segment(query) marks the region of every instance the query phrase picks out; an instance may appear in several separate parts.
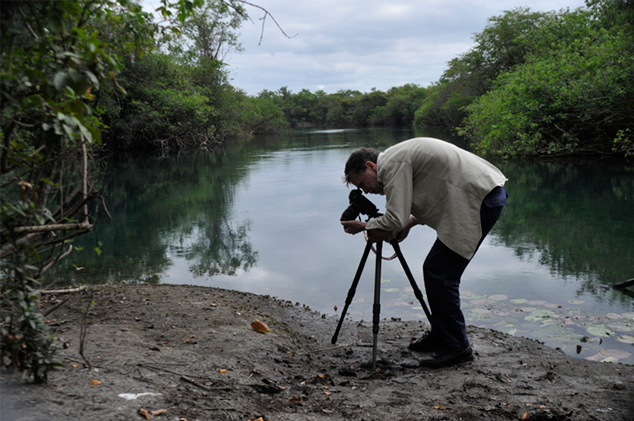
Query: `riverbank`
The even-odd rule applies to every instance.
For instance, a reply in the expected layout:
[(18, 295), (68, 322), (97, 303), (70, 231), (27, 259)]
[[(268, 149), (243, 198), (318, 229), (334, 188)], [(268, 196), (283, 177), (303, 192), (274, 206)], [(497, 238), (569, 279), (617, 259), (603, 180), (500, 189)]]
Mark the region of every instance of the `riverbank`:
[[(99, 285), (77, 293), (48, 316), (53, 335), (58, 338), (58, 356), (66, 368), (50, 374), (48, 385), (30, 385), (13, 373), (1, 371), (3, 420), (30, 421), (71, 419), (112, 420), (288, 420), (461, 420), (630, 420), (634, 418), (634, 366), (576, 359), (535, 341), (490, 330), (469, 326), (469, 333), (477, 360), (452, 368), (432, 370), (417, 367), (417, 356), (406, 349), (407, 342), (424, 328), (421, 322), (380, 321), (377, 371), (371, 370), (372, 325), (345, 320), (337, 345), (329, 343), (338, 319), (321, 315), (300, 304), (251, 294), (213, 288), (176, 285)], [(82, 309), (94, 300), (89, 312), (83, 359), (79, 353)], [(61, 302), (67, 295), (43, 296), (45, 310)], [(251, 325), (256, 319), (267, 324), (271, 331), (259, 334)]]

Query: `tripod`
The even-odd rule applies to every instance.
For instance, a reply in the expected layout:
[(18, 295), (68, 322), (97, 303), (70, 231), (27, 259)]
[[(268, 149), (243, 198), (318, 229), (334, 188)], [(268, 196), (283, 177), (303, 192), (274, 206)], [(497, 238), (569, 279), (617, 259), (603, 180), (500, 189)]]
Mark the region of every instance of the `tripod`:
[[(376, 255), (375, 278), (374, 292), (373, 315), (373, 339), (372, 370), (376, 370), (377, 343), (378, 337), (380, 314), (381, 265), (383, 240), (376, 243)], [(341, 327), (349, 306), (354, 298), (355, 292), (373, 243), (367, 242), (365, 249), (352, 284), (348, 292), (344, 307), (335, 332), (330, 343), (335, 344), (337, 340)], [(389, 242), (393, 247), (398, 258), (409, 281), (416, 297), (420, 303), (431, 325), (432, 322), (432, 316), (423, 298), (422, 293), (415, 281), (401, 251), (398, 241), (395, 239)]]

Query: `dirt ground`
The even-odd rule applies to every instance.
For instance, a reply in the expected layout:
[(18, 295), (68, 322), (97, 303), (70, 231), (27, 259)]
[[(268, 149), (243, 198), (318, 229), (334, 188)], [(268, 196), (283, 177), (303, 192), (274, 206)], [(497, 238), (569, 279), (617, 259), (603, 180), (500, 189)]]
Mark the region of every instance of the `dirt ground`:
[[(455, 367), (432, 370), (418, 367), (417, 356), (405, 348), (412, 337), (421, 334), (424, 323), (382, 319), (378, 336), (377, 370), (372, 370), (372, 325), (345, 319), (337, 345), (330, 344), (338, 319), (317, 314), (301, 304), (246, 293), (203, 287), (168, 285), (114, 285), (92, 287), (76, 294), (47, 317), (59, 348), (58, 356), (66, 368), (51, 374), (47, 385), (35, 385), (14, 372), (0, 371), (3, 421), (102, 420), (320, 420), (634, 420), (634, 366), (579, 360), (532, 340), (472, 326), (468, 329), (477, 360)], [(90, 307), (83, 353), (89, 363), (79, 354), (81, 317), (92, 295), (95, 305)], [(45, 310), (63, 301), (68, 294), (42, 296)], [(251, 325), (256, 319), (267, 324), (271, 331), (259, 334)]]

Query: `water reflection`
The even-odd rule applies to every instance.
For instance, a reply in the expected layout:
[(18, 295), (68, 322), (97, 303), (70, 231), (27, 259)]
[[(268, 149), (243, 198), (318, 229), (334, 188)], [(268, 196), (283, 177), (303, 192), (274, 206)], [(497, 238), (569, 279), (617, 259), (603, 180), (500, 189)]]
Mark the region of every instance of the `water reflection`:
[[(222, 153), (187, 155), (165, 158), (139, 158), (110, 161), (103, 192), (113, 220), (106, 219), (102, 211), (93, 233), (74, 242), (81, 249), (62, 262), (48, 278), (59, 283), (152, 282), (207, 285), (271, 295), (306, 304), (319, 312), (334, 314), (334, 306), (342, 306), (365, 245), (361, 237), (344, 235), (338, 219), (348, 204), (348, 190), (341, 181), (343, 167), (350, 152), (361, 145), (383, 149), (413, 136), (451, 137), (439, 132), (377, 129), (346, 130), (303, 130), (265, 137)], [(565, 164), (495, 161), (508, 177), (509, 205), (463, 276), (463, 302), (468, 322), (538, 339), (573, 354), (580, 337), (591, 336), (580, 358), (606, 346), (632, 350), (627, 341), (634, 336), (634, 299), (605, 286), (634, 277), (634, 224), (630, 215), (634, 204), (634, 170), (623, 165), (593, 164)], [(384, 265), (385, 292), (382, 296), (382, 316), (425, 320), (398, 262)], [(415, 278), (420, 279), (422, 262), (436, 235), (428, 227), (416, 227), (401, 247)], [(348, 315), (359, 320), (371, 314), (373, 272), (370, 267), (365, 272)], [(603, 327), (614, 335), (604, 338), (595, 335)], [(379, 208), (385, 208), (381, 196), (370, 197)]]
[(524, 162), (497, 163), (510, 180), (508, 184), (511, 195), (511, 205), (505, 209), (505, 215), (496, 226), (495, 235), (499, 243), (513, 249), (520, 260), (536, 260), (560, 278), (581, 280), (577, 290), (582, 294), (590, 293), (600, 299), (631, 301), (625, 294), (605, 294), (604, 287), (609, 284), (624, 281), (633, 275), (628, 269), (634, 268), (634, 222), (631, 217), (634, 206), (634, 170), (621, 165), (601, 164), (563, 164)]
[(113, 219), (101, 214), (93, 233), (75, 242), (78, 250), (52, 273), (63, 283), (72, 281), (86, 283), (125, 282), (157, 282), (170, 270), (175, 256), (186, 260), (193, 275), (198, 277), (222, 274), (234, 275), (240, 270), (247, 270), (256, 264), (258, 254), (249, 243), (248, 232), (250, 228), (248, 221), (236, 224), (229, 220), (236, 185), (245, 178), (246, 170), (229, 164), (236, 158), (233, 154), (218, 155), (204, 154), (164, 158), (150, 158), (114, 160), (110, 162), (103, 189), (103, 195)]

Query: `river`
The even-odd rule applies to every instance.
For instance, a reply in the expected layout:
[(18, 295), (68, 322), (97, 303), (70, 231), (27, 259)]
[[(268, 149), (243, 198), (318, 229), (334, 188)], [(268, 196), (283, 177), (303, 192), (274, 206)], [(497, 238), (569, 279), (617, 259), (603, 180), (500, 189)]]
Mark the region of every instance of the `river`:
[[(101, 204), (97, 210), (98, 221), (93, 232), (75, 241), (76, 251), (51, 272), (49, 281), (58, 284), (84, 284), (114, 282), (141, 282), (204, 285), (268, 295), (303, 304), (323, 314), (340, 314), (365, 246), (363, 237), (344, 234), (338, 219), (348, 204), (348, 189), (342, 181), (343, 167), (350, 152), (361, 145), (381, 149), (414, 136), (440, 137), (466, 147), (460, 140), (441, 132), (404, 129), (305, 129), (260, 138), (216, 154), (201, 153), (164, 157), (121, 158), (105, 162), (104, 199), (112, 218), (108, 218)], [(463, 307), (468, 323), (536, 339), (580, 358), (634, 363), (634, 292), (613, 290), (608, 285), (634, 278), (634, 169), (623, 165), (603, 163), (550, 163), (492, 160), (508, 177), (509, 205), (464, 274), (461, 291)], [(381, 318), (427, 320), (397, 260), (383, 262), (381, 291)], [(420, 282), (422, 261), (436, 237), (432, 228), (416, 226), (400, 247), (414, 275)], [(354, 320), (372, 321), (374, 259), (370, 257), (348, 313)], [(381, 196), (369, 197), (382, 210), (385, 202)], [(388, 244), (383, 254), (392, 254)]]

